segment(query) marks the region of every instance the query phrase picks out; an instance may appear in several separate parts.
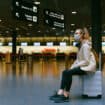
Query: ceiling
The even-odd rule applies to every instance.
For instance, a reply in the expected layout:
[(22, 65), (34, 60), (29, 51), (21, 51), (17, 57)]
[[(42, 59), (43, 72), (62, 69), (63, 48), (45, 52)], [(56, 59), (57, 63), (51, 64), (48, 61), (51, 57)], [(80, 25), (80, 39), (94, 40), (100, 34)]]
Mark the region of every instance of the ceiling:
[[(16, 18), (13, 18), (11, 10), (12, 6), (12, 0), (0, 0), (0, 35), (5, 36), (9, 36), (11, 33), (11, 29), (15, 27), (18, 31), (18, 34), (21, 36), (34, 36), (53, 35), (63, 35), (72, 33), (77, 27), (84, 27), (84, 26), (89, 28), (90, 30), (91, 28), (91, 0), (33, 0), (35, 1), (39, 1), (40, 3), (39, 8), (40, 6), (39, 15), (40, 15), (39, 24), (32, 23), (30, 22), (17, 20)], [(53, 27), (49, 27), (48, 25), (43, 24), (44, 15), (43, 12), (44, 9), (51, 9), (51, 10), (56, 12), (59, 13), (59, 12), (64, 14), (65, 16), (65, 24), (66, 28), (62, 30), (63, 29), (57, 29), (59, 28), (54, 29)], [(105, 12), (104, 14), (105, 9), (104, 4), (105, 4), (105, 0), (101, 0), (102, 14), (102, 31), (105, 32)], [(76, 11), (77, 13), (76, 15), (72, 14), (73, 11)], [(32, 2), (32, 0), (23, 0), (25, 1)]]

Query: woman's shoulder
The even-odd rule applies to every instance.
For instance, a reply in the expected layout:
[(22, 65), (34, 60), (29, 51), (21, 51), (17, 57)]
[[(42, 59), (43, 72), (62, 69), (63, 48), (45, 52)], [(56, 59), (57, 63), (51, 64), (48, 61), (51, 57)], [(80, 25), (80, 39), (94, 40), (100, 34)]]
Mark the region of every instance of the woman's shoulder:
[(85, 47), (91, 47), (91, 45), (92, 45), (90, 41), (86, 40), (84, 42), (83, 40), (82, 46)]

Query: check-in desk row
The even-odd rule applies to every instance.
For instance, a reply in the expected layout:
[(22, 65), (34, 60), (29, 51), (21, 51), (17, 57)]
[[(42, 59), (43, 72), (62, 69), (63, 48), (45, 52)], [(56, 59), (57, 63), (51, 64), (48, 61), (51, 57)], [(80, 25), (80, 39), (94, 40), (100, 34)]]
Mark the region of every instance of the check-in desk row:
[[(72, 46), (17, 46), (16, 51), (16, 56), (18, 57), (19, 48), (22, 48), (23, 50), (23, 55), (26, 57), (31, 55), (32, 56), (34, 57), (32, 58), (42, 58), (40, 57), (47, 58), (45, 57), (50, 58), (48, 57), (52, 58), (50, 57), (54, 58), (52, 57), (62, 58), (70, 54), (73, 56), (73, 54), (75, 54), (76, 53), (78, 49), (76, 47)], [(6, 56), (11, 56), (9, 57), (14, 56), (12, 53), (12, 47), (10, 46), (1, 46), (0, 49), (0, 58), (4, 58), (4, 60)]]

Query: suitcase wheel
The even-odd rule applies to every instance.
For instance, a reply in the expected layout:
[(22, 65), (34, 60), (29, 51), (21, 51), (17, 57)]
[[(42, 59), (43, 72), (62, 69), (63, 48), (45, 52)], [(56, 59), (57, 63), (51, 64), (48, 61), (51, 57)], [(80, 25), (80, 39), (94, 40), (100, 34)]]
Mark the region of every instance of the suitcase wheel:
[(99, 99), (102, 98), (102, 95), (93, 96), (89, 96), (84, 94), (81, 96), (84, 98), (95, 98)]

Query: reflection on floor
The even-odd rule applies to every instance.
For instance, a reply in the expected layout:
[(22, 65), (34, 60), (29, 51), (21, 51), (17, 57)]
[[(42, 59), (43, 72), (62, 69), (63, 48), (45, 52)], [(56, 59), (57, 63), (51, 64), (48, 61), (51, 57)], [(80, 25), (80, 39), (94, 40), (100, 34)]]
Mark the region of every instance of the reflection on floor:
[[(52, 94), (54, 90), (59, 88), (60, 78), (62, 69), (63, 70), (69, 67), (72, 61), (69, 61), (70, 63), (65, 62), (65, 60), (58, 60), (58, 61), (54, 59), (49, 60), (45, 60), (41, 59), (41, 60), (29, 62), (25, 61), (18, 61), (10, 63), (6, 63), (5, 61), (0, 61), (0, 105), (53, 105), (54, 103), (49, 100), (48, 97), (48, 96)], [(80, 97), (81, 88), (80, 83), (78, 78), (75, 78), (74, 82), (72, 87), (71, 98), (69, 103), (62, 103), (65, 105), (65, 104), (70, 105), (103, 105), (105, 98), (104, 93), (105, 93), (104, 89), (103, 90), (103, 98), (101, 99), (95, 99), (91, 100), (89, 99), (85, 99), (85, 100)], [(104, 63), (103, 70), (103, 88), (104, 88), (105, 86), (104, 81), (105, 83), (105, 65)]]
[(57, 77), (59, 76), (60, 70), (65, 69), (65, 64), (62, 62), (56, 62), (55, 60), (51, 60), (47, 61), (40, 60), (40, 61), (27, 62), (23, 62), (22, 60), (22, 62), (18, 62), (18, 61), (14, 63), (10, 63), (0, 62), (0, 75), (4, 76), (15, 75), (17, 77), (21, 75), (25, 76), (29, 76), (30, 78), (34, 77), (47, 78), (48, 76)]

